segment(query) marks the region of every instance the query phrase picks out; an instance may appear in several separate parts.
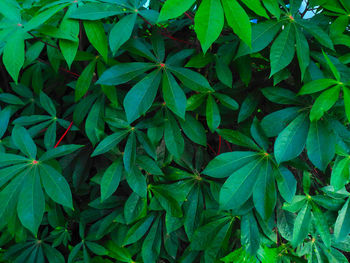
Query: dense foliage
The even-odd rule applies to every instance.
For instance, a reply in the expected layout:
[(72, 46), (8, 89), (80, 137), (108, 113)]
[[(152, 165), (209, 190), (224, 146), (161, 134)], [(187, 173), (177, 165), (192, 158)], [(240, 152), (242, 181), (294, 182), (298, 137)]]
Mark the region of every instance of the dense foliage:
[(206, 262), (346, 262), (350, 246), (350, 194), (348, 186), (350, 173), (350, 68), (350, 36), (349, 32), (350, 4), (348, 0), (104, 0), (0, 0), (0, 52), (2, 56), (0, 100), (0, 262), (52, 263), (71, 262)]

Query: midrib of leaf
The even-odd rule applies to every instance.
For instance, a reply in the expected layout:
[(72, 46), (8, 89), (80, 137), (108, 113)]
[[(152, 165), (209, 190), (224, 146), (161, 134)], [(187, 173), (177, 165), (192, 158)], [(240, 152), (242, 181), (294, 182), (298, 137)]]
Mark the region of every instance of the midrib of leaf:
[[(54, 179), (53, 181), (51, 176), (47, 176), (50, 181), (53, 182), (54, 185), (56, 185), (56, 188), (62, 190), (56, 182)], [(50, 174), (49, 173), (47, 169), (46, 171), (45, 165), (41, 165), (40, 167), (44, 170), (45, 170), (46, 175)], [(66, 196), (62, 194), (61, 196), (65, 199), (67, 204), (71, 203), (69, 201), (71, 200), (66, 199)]]
[[(306, 114), (304, 114), (304, 117), (302, 121), (300, 121), (299, 125), (295, 128), (292, 134), (293, 134), (291, 137), (291, 138), (287, 144), (285, 148), (285, 149), (288, 148), (296, 134), (299, 129), (299, 127), (301, 127), (304, 122), (305, 118), (306, 118)], [(285, 155), (286, 151), (284, 151), (283, 156)]]
[[(250, 170), (246, 175), (244, 178), (238, 186), (239, 187), (237, 187), (235, 192), (234, 193), (232, 190), (231, 195), (230, 199), (226, 200), (228, 201), (232, 198), (233, 194), (234, 196), (240, 188), (251, 174), (264, 158), (263, 156), (258, 162), (256, 159), (256, 163)], [(233, 175), (232, 173), (231, 177)]]
[[(210, 2), (210, 7), (208, 11), (209, 13), (208, 18), (209, 16), (208, 20), (209, 22), (207, 23), (206, 34), (206, 42), (207, 44), (207, 40), (209, 39), (209, 32), (210, 34), (209, 25), (210, 21), (214, 20), (213, 18), (213, 13), (216, 14), (214, 13), (216, 12), (212, 12), (213, 4), (213, 0), (209, 0)], [(215, 18), (215, 14), (214, 16)]]
[[(286, 30), (285, 33), (281, 39), (283, 42), (282, 41), (282, 45), (279, 46), (282, 47), (278, 49), (278, 54), (273, 58), (279, 58), (277, 59), (278, 61), (278, 65), (279, 63), (279, 62), (286, 47), (289, 42), (288, 40), (289, 38), (290, 31), (292, 27), (289, 25), (290, 26), (285, 26), (285, 29), (283, 30)], [(281, 35), (283, 32), (282, 30), (282, 32)]]
[(269, 29), (271, 29), (276, 26), (278, 25), (276, 24), (274, 24), (270, 26), (265, 30), (263, 31), (259, 34), (253, 39), (252, 40), (252, 45), (254, 41), (255, 43), (257, 39), (258, 39), (267, 32), (271, 30)]
[[(243, 157), (235, 159), (234, 163), (239, 162), (243, 160), (251, 157), (255, 155), (259, 155), (256, 153)], [(232, 165), (232, 162), (228, 163), (224, 164), (226, 165), (221, 166), (221, 168), (223, 167), (227, 168), (225, 167), (230, 166)], [(215, 168), (211, 169), (209, 171), (215, 170)]]

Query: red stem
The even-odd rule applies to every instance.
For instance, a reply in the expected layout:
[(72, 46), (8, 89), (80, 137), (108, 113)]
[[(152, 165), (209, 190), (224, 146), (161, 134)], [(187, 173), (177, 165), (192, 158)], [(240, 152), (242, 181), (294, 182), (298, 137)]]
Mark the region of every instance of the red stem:
[(194, 21), (194, 20), (187, 12), (183, 13), (191, 20)]
[(61, 137), (58, 141), (54, 147), (55, 149), (58, 145), (59, 146), (60, 143), (66, 135), (71, 128), (73, 124), (73, 121), (72, 121), (69, 126)]
[(231, 152), (232, 150), (231, 145), (229, 144), (230, 143), (225, 140), (225, 142), (228, 147)]
[(217, 155), (219, 155), (221, 151), (221, 143), (222, 139), (220, 135), (219, 134), (219, 139), (218, 150)]
[(213, 147), (208, 144), (207, 145), (212, 152), (216, 155), (217, 155), (217, 154), (213, 148)]

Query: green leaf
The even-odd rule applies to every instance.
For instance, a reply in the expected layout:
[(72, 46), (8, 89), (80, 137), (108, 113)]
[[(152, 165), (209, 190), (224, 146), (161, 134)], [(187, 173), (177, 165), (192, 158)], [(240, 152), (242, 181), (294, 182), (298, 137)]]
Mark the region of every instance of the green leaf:
[(275, 170), (276, 175), (276, 179), (279, 191), (284, 200), (285, 200), (289, 203), (291, 203), (295, 195), (297, 187), (297, 182), (292, 172), (286, 168), (282, 166), (279, 167), (279, 168)]
[(298, 93), (298, 95), (302, 95), (315, 93), (323, 90), (326, 89), (331, 86), (338, 84), (338, 82), (332, 79), (319, 79), (309, 82), (302, 87)]
[(124, 150), (123, 159), (124, 166), (126, 171), (128, 172), (130, 171), (132, 166), (134, 166), (136, 158), (136, 137), (134, 132), (131, 132), (127, 140), (126, 145)]
[(188, 138), (194, 142), (199, 144), (205, 147), (207, 146), (207, 139), (206, 135), (205, 130), (202, 124), (189, 114), (186, 114), (186, 116), (185, 121), (180, 120), (180, 124), (183, 131)]
[(249, 17), (245, 11), (238, 3), (236, 0), (222, 0), (222, 2), (225, 14), (226, 19), (229, 26), (233, 29), (234, 33), (238, 35), (250, 48), (252, 44), (251, 42), (252, 38), (251, 26)]
[(8, 166), (13, 164), (17, 164), (27, 162), (29, 163), (31, 160), (25, 157), (18, 155), (12, 154), (0, 153), (0, 167)]
[(335, 66), (331, 61), (325, 52), (322, 50), (324, 57), (327, 63), (333, 74), (333, 75), (337, 81), (340, 81), (340, 74), (338, 70)]
[(333, 187), (334, 185), (335, 190), (339, 190), (343, 188), (345, 186), (349, 179), (349, 170), (350, 158), (347, 158), (347, 157), (340, 160), (336, 161), (334, 166), (333, 166), (330, 183)]
[(207, 96), (206, 107), (206, 114), (207, 124), (211, 132), (214, 132), (219, 126), (221, 122), (221, 118), (219, 109), (217, 104), (214, 99), (214, 98), (210, 93), (208, 97)]
[(62, 31), (66, 32), (70, 35), (76, 37), (78, 41), (71, 41), (63, 39), (59, 39), (59, 46), (63, 56), (67, 63), (68, 67), (69, 68), (70, 68), (72, 63), (73, 63), (75, 57), (79, 46), (79, 39), (78, 37), (79, 31), (79, 21), (73, 20), (68, 18), (71, 13), (72, 13), (74, 9), (74, 5), (71, 5), (67, 11), (65, 16), (61, 22), (59, 27)]
[(163, 175), (163, 173), (156, 162), (147, 155), (138, 155), (136, 161), (139, 166), (146, 171), (151, 174), (156, 175)]
[(332, 41), (328, 35), (328, 34), (324, 32), (321, 28), (316, 25), (318, 24), (313, 23), (310, 21), (303, 19), (301, 19), (297, 21), (301, 26), (305, 28), (306, 30), (307, 31), (315, 37), (318, 42), (324, 46), (333, 50), (334, 50), (334, 47)]
[(135, 85), (126, 95), (123, 102), (127, 118), (129, 123), (131, 123), (137, 119), (142, 115), (146, 113), (151, 106), (156, 96), (161, 77), (160, 71), (156, 70), (149, 74)]
[(12, 94), (8, 93), (1, 93), (0, 96), (0, 100), (8, 104), (20, 105), (24, 105), (24, 102), (18, 97)]
[(0, 171), (0, 187), (4, 186), (7, 183), (11, 180), (18, 174), (21, 172), (31, 164), (26, 163), (22, 164), (18, 164), (6, 167), (7, 168), (2, 168)]
[(261, 150), (255, 143), (255, 142), (245, 135), (241, 133), (238, 131), (226, 129), (219, 129), (221, 130), (217, 130), (218, 134), (221, 136), (227, 141), (236, 145), (237, 145), (250, 148), (251, 149), (259, 151)]
[(198, 73), (194, 71), (184, 68), (169, 66), (168, 68), (186, 87), (191, 89), (195, 91), (202, 92), (214, 91), (211, 87), (208, 81), (205, 77)]
[(255, 255), (257, 251), (259, 248), (260, 242), (260, 238), (258, 225), (254, 216), (253, 212), (252, 211), (241, 217), (241, 243), (245, 248), (250, 255)]
[(40, 92), (40, 96), (39, 94), (40, 99), (40, 103), (43, 108), (52, 116), (56, 116), (56, 109), (53, 102), (44, 92)]
[(186, 104), (186, 98), (185, 94), (182, 89), (178, 84), (175, 79), (173, 75), (167, 71), (165, 71), (163, 75), (162, 85), (163, 97), (167, 107), (173, 112), (180, 117), (180, 118), (185, 119)]
[(340, 86), (338, 85), (336, 86), (331, 88), (323, 92), (322, 93), (315, 101), (311, 109), (310, 114), (310, 120), (312, 121), (316, 121), (320, 119), (324, 114), (327, 111), (335, 104), (339, 97), (340, 90)]
[(224, 61), (218, 57), (216, 57), (216, 62), (215, 67), (217, 76), (220, 81), (227, 86), (227, 87), (232, 88), (232, 83), (233, 79), (232, 77), (232, 73), (228, 65), (224, 63)]
[(23, 185), (24, 179), (28, 176), (29, 172), (28, 170), (25, 170), (17, 176), (8, 184), (0, 192), (0, 216), (1, 220), (6, 222), (16, 209), (17, 199), (18, 201), (18, 196)]
[(273, 43), (271, 47), (270, 55), (271, 69), (270, 77), (290, 64), (294, 56), (295, 50), (295, 40), (294, 27), (291, 26), (291, 24), (287, 24), (284, 28), (282, 32), (281, 32)]
[(263, 3), (267, 10), (278, 19), (280, 18), (280, 16), (281, 10), (279, 6), (278, 0), (262, 0)]
[(72, 12), (69, 16), (69, 18), (87, 20), (99, 20), (106, 17), (118, 15), (124, 13), (123, 8), (120, 6), (115, 4), (101, 3), (92, 3), (88, 2), (81, 6), (80, 6)]
[(294, 24), (295, 28), (295, 32), (296, 48), (297, 56), (301, 73), (301, 79), (303, 79), (305, 72), (306, 69), (309, 65), (310, 61), (309, 52), (310, 54), (310, 49), (307, 41), (303, 33), (304, 32), (301, 32), (300, 28)]
[(39, 174), (36, 167), (31, 169), (31, 172), (25, 176), (24, 183), (25, 187), (23, 187), (19, 195), (17, 208), (18, 216), (22, 224), (28, 229), (36, 236), (43, 217), (45, 206), (45, 198), (42, 190), (40, 181)]
[(241, 108), (239, 112), (238, 119), (238, 123), (242, 122), (252, 115), (251, 114), (255, 111), (255, 110), (258, 105), (259, 101), (259, 96), (253, 93), (249, 93), (247, 97), (246, 97), (241, 105)]
[(105, 138), (99, 143), (94, 151), (91, 156), (92, 157), (102, 154), (106, 152), (107, 152), (113, 148), (120, 142), (124, 139), (129, 132), (128, 130), (122, 130), (116, 132), (111, 135), (110, 135)]
[(88, 137), (94, 147), (101, 139), (101, 136), (103, 132), (104, 126), (103, 114), (105, 105), (103, 104), (105, 103), (104, 99), (101, 95), (100, 98), (95, 101), (95, 102), (90, 109), (88, 113), (88, 115), (85, 122), (85, 133), (87, 137)]
[(310, 160), (314, 165), (322, 171), (324, 171), (333, 158), (335, 154), (335, 146), (336, 140), (335, 136), (332, 131), (328, 126), (328, 124), (323, 121), (315, 121), (311, 122), (309, 131), (306, 143), (307, 153)]
[(281, 25), (280, 23), (273, 20), (267, 20), (269, 21), (260, 22), (252, 26), (252, 43), (251, 48), (246, 44), (247, 43), (241, 42), (238, 50), (237, 53), (236, 57), (240, 57), (251, 53), (255, 53), (260, 51), (267, 47), (271, 42), (274, 38), (277, 33), (277, 32), (281, 30)]
[(195, 0), (167, 0), (164, 4), (161, 10), (158, 18), (158, 22), (160, 22), (175, 18), (181, 15), (185, 12), (194, 4)]
[(269, 19), (269, 17), (266, 12), (266, 11), (259, 0), (242, 0), (243, 3), (250, 9), (257, 14), (257, 15), (262, 16), (268, 19)]
[(334, 237), (336, 242), (338, 242), (342, 241), (347, 237), (350, 232), (350, 213), (349, 200), (348, 198), (346, 202), (340, 211), (338, 212), (338, 216), (335, 223), (334, 228)]
[(127, 82), (133, 79), (142, 74), (146, 71), (151, 69), (154, 65), (150, 63), (137, 62), (133, 62), (131, 63), (121, 63), (114, 66), (104, 71), (102, 75), (100, 77), (96, 84), (107, 85), (119, 85)]
[(254, 205), (256, 209), (263, 219), (268, 220), (271, 216), (276, 205), (277, 195), (275, 187), (275, 181), (273, 176), (272, 169), (269, 159), (265, 157), (265, 159), (261, 164), (261, 166), (255, 187), (253, 191), (253, 197)]
[(30, 158), (35, 159), (36, 157), (37, 152), (37, 148), (33, 140), (26, 129), (20, 126), (16, 126), (13, 128), (11, 137), (14, 143), (19, 150), (25, 155)]
[(77, 145), (72, 144), (68, 145), (62, 145), (55, 148), (49, 150), (42, 155), (39, 159), (40, 162), (58, 158), (65, 155), (68, 155), (81, 148), (82, 147), (84, 147), (84, 145)]
[(48, 150), (53, 148), (55, 144), (56, 138), (56, 132), (57, 126), (56, 121), (53, 121), (48, 127), (45, 133), (44, 138), (44, 144), (46, 149)]
[(221, 4), (219, 0), (203, 0), (198, 9), (195, 15), (194, 22), (195, 20), (195, 30), (197, 37), (200, 42), (202, 47), (203, 53), (206, 53), (209, 48), (213, 43), (219, 36), (223, 28), (224, 24), (224, 13)]
[(253, 189), (258, 177), (258, 173), (261, 167), (262, 158), (250, 162), (244, 166), (233, 173), (226, 181), (223, 185), (220, 191), (220, 196), (219, 203), (221, 208), (226, 210), (231, 209), (237, 209), (247, 201), (250, 197), (253, 192)]
[(86, 245), (94, 254), (102, 256), (105, 255), (109, 254), (108, 253), (107, 249), (106, 249), (102, 246), (94, 242), (88, 241), (85, 242)]
[(196, 55), (191, 57), (189, 61), (186, 63), (185, 67), (201, 68), (202, 68), (209, 64), (213, 59), (213, 55), (210, 53), (202, 54), (204, 53), (200, 53)]
[(178, 202), (165, 188), (160, 185), (156, 186), (152, 186), (151, 188), (152, 192), (157, 199), (160, 204), (164, 209), (168, 213), (172, 216), (175, 217), (182, 217), (183, 215), (182, 210)]
[(343, 92), (344, 100), (345, 110), (348, 121), (350, 121), (350, 92), (349, 88), (343, 86)]
[(154, 219), (154, 215), (152, 214), (151, 214), (146, 217), (142, 219), (132, 226), (128, 231), (125, 237), (125, 239), (123, 243), (123, 247), (124, 246), (135, 243), (136, 242), (143, 237), (150, 227)]
[(89, 88), (91, 84), (91, 82), (93, 78), (96, 64), (96, 60), (93, 60), (86, 66), (81, 74), (78, 79), (76, 84), (75, 91), (75, 101), (78, 101), (85, 95)]
[(112, 52), (115, 55), (118, 50), (131, 36), (137, 16), (137, 14), (135, 13), (125, 16), (116, 23), (112, 28), (109, 35), (109, 45)]
[(221, 94), (216, 92), (212, 94), (219, 100), (221, 104), (233, 110), (237, 110), (239, 107), (238, 103), (235, 100), (228, 96), (224, 94)]
[(100, 21), (84, 21), (83, 23), (86, 34), (89, 41), (96, 50), (98, 51), (105, 61), (107, 61), (108, 57), (108, 44), (106, 35), (103, 27), (103, 23)]
[(25, 24), (24, 25), (23, 29), (26, 31), (30, 31), (37, 28), (38, 27), (43, 24), (54, 15), (58, 12), (64, 8), (68, 5), (70, 4), (66, 3), (64, 4), (58, 5), (52, 6), (54, 7), (49, 8), (44, 11), (37, 14)]
[(7, 129), (11, 115), (12, 110), (10, 106), (8, 106), (0, 111), (0, 140), (5, 133)]
[(19, 73), (24, 63), (25, 55), (24, 32), (20, 30), (17, 30), (14, 34), (9, 37), (3, 50), (3, 63), (7, 71), (15, 82), (16, 84), (18, 83), (18, 79)]
[(145, 198), (141, 198), (139, 195), (134, 192), (132, 193), (131, 193), (129, 197), (125, 203), (124, 210), (124, 216), (127, 224), (130, 224), (145, 216), (146, 216), (147, 210), (147, 201)]
[(297, 116), (278, 136), (275, 142), (274, 147), (274, 152), (277, 163), (279, 163), (290, 160), (297, 157), (301, 153), (304, 148), (306, 141), (307, 134), (309, 129), (309, 122), (306, 114), (302, 113)]
[(312, 211), (313, 217), (315, 221), (315, 226), (318, 231), (319, 232), (322, 239), (322, 240), (326, 246), (327, 247), (329, 248), (331, 244), (331, 236), (329, 232), (329, 227), (326, 218), (319, 207), (313, 202), (311, 202), (312, 207)]
[(275, 87), (266, 87), (268, 88), (264, 88), (261, 90), (264, 96), (274, 103), (290, 105), (288, 104), (300, 104), (300, 98), (297, 97), (295, 93), (287, 89)]
[(115, 161), (107, 168), (102, 177), (100, 185), (101, 185), (101, 202), (102, 202), (112, 195), (116, 190), (122, 177), (123, 168), (121, 159), (118, 159)]
[(311, 211), (309, 203), (306, 203), (298, 214), (295, 221), (293, 229), (293, 233), (292, 246), (296, 247), (302, 243), (303, 241), (307, 236), (309, 232), (309, 227), (311, 220)]
[(197, 228), (192, 237), (191, 243), (190, 246), (191, 250), (206, 250), (212, 243), (211, 241), (215, 238), (215, 234), (217, 234), (217, 230), (227, 222), (227, 218), (222, 218), (215, 220)]
[(219, 155), (209, 162), (209, 163), (202, 173), (211, 177), (218, 178), (224, 178), (229, 176), (236, 171), (250, 162), (254, 161), (260, 156), (256, 152), (246, 151), (237, 151), (231, 152), (223, 153)]
[(268, 139), (263, 129), (262, 128), (260, 123), (258, 119), (255, 117), (250, 128), (250, 133), (259, 146), (260, 147), (266, 152), (268, 149), (270, 144)]
[(72, 196), (69, 186), (66, 180), (62, 175), (49, 165), (43, 164), (39, 164), (39, 169), (41, 180), (43, 184), (45, 191), (52, 200), (62, 205), (73, 209)]
[(184, 149), (184, 140), (182, 136), (181, 131), (175, 119), (171, 113), (167, 111), (167, 120), (165, 121), (164, 138), (166, 146), (170, 153), (176, 157), (176, 158), (180, 158), (183, 153)]
[(162, 225), (160, 221), (160, 218), (158, 217), (153, 224), (148, 233), (144, 241), (143, 241), (141, 253), (143, 261), (144, 262), (156, 262), (160, 253), (162, 242), (161, 238), (158, 238), (161, 236), (162, 230)]
[(20, 11), (21, 12), (19, 4), (18, 5), (17, 1), (2, 1), (0, 4), (0, 12), (3, 16), (7, 18), (12, 19), (15, 21), (20, 21), (21, 17)]
[(147, 196), (147, 184), (145, 176), (142, 174), (138, 167), (134, 166), (133, 166), (131, 170), (126, 174), (126, 179), (131, 189), (141, 197), (144, 198)]
[(232, 224), (228, 223), (217, 229), (217, 230), (213, 239), (211, 239), (212, 241), (210, 245), (204, 250), (204, 257), (206, 262), (208, 262), (212, 261), (216, 259), (220, 250), (223, 245), (225, 245), (225, 239), (230, 233), (231, 225)]

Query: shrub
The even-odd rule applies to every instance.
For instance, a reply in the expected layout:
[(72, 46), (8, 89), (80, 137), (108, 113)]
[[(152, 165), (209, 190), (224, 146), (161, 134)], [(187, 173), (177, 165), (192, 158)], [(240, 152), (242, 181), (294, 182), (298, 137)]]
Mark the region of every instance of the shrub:
[(347, 262), (347, 254), (350, 250), (350, 214), (349, 195), (350, 132), (348, 128), (350, 117), (350, 44), (349, 23), (350, 5), (348, 0), (165, 0), (94, 0), (0, 0), (0, 51), (2, 55), (0, 103), (0, 262), (185, 262)]

